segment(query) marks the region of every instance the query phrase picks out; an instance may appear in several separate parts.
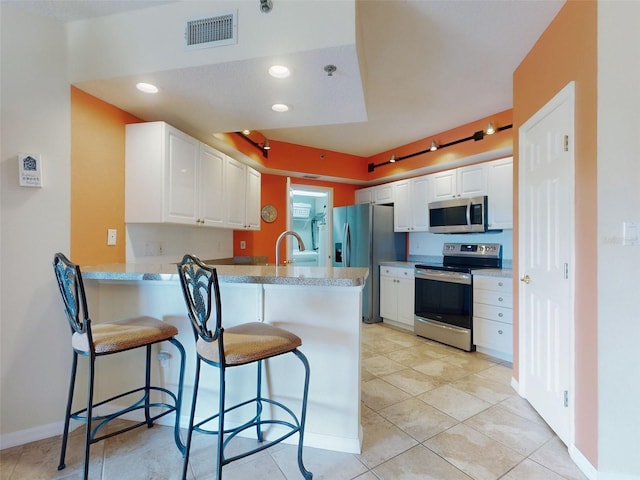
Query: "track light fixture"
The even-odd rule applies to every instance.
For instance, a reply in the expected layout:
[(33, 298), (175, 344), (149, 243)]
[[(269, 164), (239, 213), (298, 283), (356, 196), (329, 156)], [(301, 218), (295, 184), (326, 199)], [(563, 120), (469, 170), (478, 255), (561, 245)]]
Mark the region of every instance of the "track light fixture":
[(253, 133), (248, 130), (244, 130), (241, 132), (234, 132), (238, 135), (244, 139), (255, 147), (261, 150), (263, 157), (268, 158), (268, 152), (271, 147), (268, 139), (263, 137), (265, 140), (261, 143), (254, 140), (249, 136)]
[(471, 140), (478, 141), (483, 139), (485, 135), (490, 135), (494, 133), (509, 129), (513, 127), (512, 124), (496, 128), (492, 122), (490, 122), (487, 127), (487, 131), (481, 130), (473, 133), (473, 135), (457, 140), (440, 145), (433, 139), (428, 149), (413, 153), (398, 157), (396, 157), (393, 153), (390, 160), (378, 164), (370, 163), (368, 165), (368, 172), (373, 172), (378, 167), (427, 153)]
[(260, 0), (260, 10), (264, 13), (269, 13), (273, 8), (273, 4), (271, 0)]

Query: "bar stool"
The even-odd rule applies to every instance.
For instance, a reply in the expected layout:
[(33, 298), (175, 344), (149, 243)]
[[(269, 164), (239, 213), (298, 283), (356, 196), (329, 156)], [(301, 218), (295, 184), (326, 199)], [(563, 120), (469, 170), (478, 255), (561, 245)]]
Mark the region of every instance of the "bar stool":
[[(84, 479), (88, 479), (90, 445), (147, 424), (150, 429), (154, 421), (175, 411), (174, 440), (180, 452), (184, 454), (185, 448), (179, 436), (179, 424), (185, 361), (185, 350), (175, 337), (178, 333), (177, 328), (160, 320), (145, 316), (110, 322), (92, 324), (87, 307), (87, 302), (80, 267), (70, 261), (61, 252), (54, 255), (53, 267), (64, 305), (65, 313), (71, 329), (71, 342), (73, 356), (60, 459), (58, 470), (64, 470), (70, 419), (85, 422), (84, 457)], [(96, 358), (142, 347), (146, 348), (146, 357), (144, 386), (115, 395), (107, 399), (94, 403), (95, 364)], [(172, 343), (180, 354), (180, 368), (178, 388), (176, 393), (162, 387), (151, 385), (151, 346), (164, 341)], [(71, 413), (79, 355), (89, 360), (86, 408)], [(144, 420), (101, 435), (96, 434), (113, 420), (136, 410), (144, 410)], [(134, 396), (135, 400), (124, 408), (119, 406), (116, 412), (104, 415), (93, 415), (96, 407), (106, 407), (127, 396)]]
[[(188, 314), (193, 327), (196, 344), (197, 360), (193, 396), (186, 443), (182, 479), (186, 479), (192, 435), (194, 431), (217, 436), (217, 464), (216, 479), (221, 480), (223, 465), (266, 449), (298, 432), (298, 466), (305, 480), (312, 480), (312, 473), (306, 470), (302, 460), (304, 428), (306, 413), (309, 382), (309, 365), (307, 359), (298, 349), (302, 343), (300, 338), (288, 331), (262, 322), (251, 322), (223, 329), (220, 290), (216, 268), (205, 265), (194, 255), (186, 255), (177, 267)], [(299, 419), (291, 409), (278, 401), (262, 396), (262, 360), (291, 352), (302, 362), (305, 372), (301, 411)], [(251, 364), (257, 363), (257, 392), (255, 397), (229, 407), (225, 406), (225, 384), (228, 368)], [(219, 404), (217, 413), (194, 424), (201, 366), (201, 362), (219, 368)], [(224, 449), (237, 434), (255, 427), (259, 446), (228, 458)], [(248, 405), (255, 406), (255, 415), (240, 426), (228, 429), (225, 425), (225, 415), (229, 412)], [(285, 427), (284, 432), (274, 439), (264, 443), (262, 426), (277, 425)], [(267, 405), (281, 413), (287, 420), (263, 417), (263, 408)], [(208, 322), (213, 313), (215, 321), (213, 330), (209, 329)], [(215, 429), (205, 425), (216, 419)]]

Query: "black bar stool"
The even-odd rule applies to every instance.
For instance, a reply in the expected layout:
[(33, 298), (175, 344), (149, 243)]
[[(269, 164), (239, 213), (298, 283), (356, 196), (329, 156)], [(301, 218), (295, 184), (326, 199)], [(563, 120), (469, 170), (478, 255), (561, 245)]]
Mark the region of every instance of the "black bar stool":
[[(261, 451), (298, 433), (298, 466), (304, 478), (310, 480), (313, 474), (304, 467), (302, 456), (309, 381), (309, 365), (307, 359), (298, 349), (302, 343), (300, 338), (288, 331), (262, 322), (251, 322), (223, 329), (220, 291), (216, 269), (206, 265), (193, 255), (185, 255), (178, 267), (179, 275), (188, 313), (195, 334), (197, 358), (195, 380), (184, 461), (182, 479), (186, 479), (190, 448), (193, 431), (217, 436), (217, 466), (216, 479), (221, 480), (223, 465)], [(300, 419), (288, 406), (262, 396), (262, 361), (286, 353), (292, 353), (299, 358), (305, 369), (304, 386)], [(225, 406), (225, 381), (227, 368), (251, 364), (257, 363), (257, 392), (255, 397), (230, 407)], [(219, 403), (218, 412), (194, 425), (194, 419), (198, 393), (201, 362), (219, 368)], [(237, 434), (254, 427), (260, 446), (227, 458), (223, 450)], [(255, 415), (240, 426), (232, 428), (225, 428), (225, 415), (231, 411), (248, 405), (255, 406)], [(274, 439), (263, 443), (262, 426), (277, 425), (285, 427), (284, 432)], [(285, 420), (263, 417), (263, 408), (265, 404), (284, 414)], [(212, 313), (215, 319), (213, 330), (209, 330), (208, 323)], [(216, 430), (204, 425), (216, 419)]]
[[(95, 443), (144, 425), (152, 427), (154, 421), (170, 413), (175, 412), (174, 440), (180, 452), (184, 454), (186, 448), (179, 437), (179, 424), (185, 361), (185, 350), (175, 337), (178, 333), (177, 328), (160, 320), (146, 316), (92, 325), (87, 306), (87, 302), (80, 267), (68, 260), (61, 252), (54, 255), (53, 267), (64, 305), (65, 311), (71, 330), (71, 344), (73, 351), (73, 356), (60, 459), (58, 470), (64, 470), (70, 419), (85, 422), (84, 463), (84, 479), (88, 479), (90, 446)], [(122, 393), (94, 404), (95, 358), (138, 348), (145, 347), (146, 355), (144, 386)], [(172, 343), (180, 353), (180, 368), (178, 388), (175, 393), (165, 388), (151, 385), (151, 357), (152, 345), (164, 341)], [(79, 355), (89, 360), (88, 377), (88, 390), (86, 408), (71, 413)], [(99, 431), (113, 420), (136, 410), (144, 410), (144, 420), (98, 436)], [(107, 405), (126, 396), (132, 396), (136, 399), (127, 406), (113, 413), (104, 415), (94, 415), (94, 408)]]

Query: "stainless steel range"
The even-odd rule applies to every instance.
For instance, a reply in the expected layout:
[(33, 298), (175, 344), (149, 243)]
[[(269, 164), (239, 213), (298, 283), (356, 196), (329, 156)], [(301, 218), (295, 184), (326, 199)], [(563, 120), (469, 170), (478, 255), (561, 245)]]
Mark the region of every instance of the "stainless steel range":
[(479, 244), (445, 243), (443, 247), (443, 262), (415, 265), (415, 303), (414, 332), (418, 335), (467, 351), (476, 350), (473, 341), (472, 320), (473, 292), (471, 271), (476, 269), (491, 268), (502, 268), (502, 250), (500, 244)]

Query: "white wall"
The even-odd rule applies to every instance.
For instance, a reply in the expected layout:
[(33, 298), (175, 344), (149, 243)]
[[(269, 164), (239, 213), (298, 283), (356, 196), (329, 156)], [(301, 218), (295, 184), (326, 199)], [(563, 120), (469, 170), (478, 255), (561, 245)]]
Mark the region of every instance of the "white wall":
[(598, 388), (599, 392), (598, 439), (598, 479), (640, 479), (640, 344), (640, 294), (638, 277), (640, 270), (640, 246), (622, 246), (623, 221), (640, 222), (640, 49), (640, 30), (637, 23), (640, 18), (640, 2), (598, 2), (598, 236)]
[[(53, 254), (57, 251), (68, 252), (70, 243), (70, 92), (67, 76), (66, 40), (64, 27), (56, 22), (24, 14), (2, 3), (0, 7), (1, 27), (1, 59), (0, 234), (1, 279), (0, 284), (0, 396), (0, 444), (2, 448), (61, 433), (61, 422), (63, 415), (71, 356), (68, 331), (51, 266)], [(44, 188), (28, 188), (18, 186), (17, 152), (39, 153), (43, 158)]]

